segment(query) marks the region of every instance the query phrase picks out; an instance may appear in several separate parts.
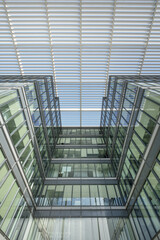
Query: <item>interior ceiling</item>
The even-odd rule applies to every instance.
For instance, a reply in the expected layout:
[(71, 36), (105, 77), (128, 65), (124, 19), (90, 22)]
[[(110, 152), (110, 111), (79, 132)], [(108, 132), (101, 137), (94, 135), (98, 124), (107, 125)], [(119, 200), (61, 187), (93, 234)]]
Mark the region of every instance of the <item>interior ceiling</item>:
[(150, 0), (104, 0), (40, 0), (0, 0), (0, 74), (15, 74), (30, 75), (34, 74), (53, 75), (54, 79), (57, 84), (57, 91), (60, 98), (63, 126), (98, 126), (100, 121), (100, 114), (102, 99), (106, 92), (107, 80), (109, 75), (125, 74), (129, 75), (150, 74), (160, 74), (160, 1)]

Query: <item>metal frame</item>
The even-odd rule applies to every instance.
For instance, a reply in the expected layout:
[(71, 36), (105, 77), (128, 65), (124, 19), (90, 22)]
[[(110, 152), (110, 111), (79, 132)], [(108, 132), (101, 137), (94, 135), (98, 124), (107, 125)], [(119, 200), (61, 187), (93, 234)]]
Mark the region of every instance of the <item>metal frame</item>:
[[(158, 68), (160, 61), (158, 54), (154, 55), (156, 50), (158, 52), (159, 46), (158, 39), (160, 34), (155, 27), (158, 21), (158, 0), (147, 3), (132, 3), (128, 1), (124, 3), (116, 1), (105, 1), (100, 5), (96, 2), (96, 7), (94, 1), (87, 4), (81, 0), (75, 6), (72, 2), (59, 3), (59, 14), (54, 14), (58, 3), (55, 5), (46, 0), (43, 2), (32, 3), (14, 2), (14, 7), (12, 1), (6, 2), (2, 0), (2, 7), (4, 11), (2, 17), (2, 27), (5, 32), (10, 32), (6, 38), (2, 31), (2, 36), (9, 43), (2, 42), (2, 48), (5, 52), (6, 48), (13, 50), (13, 61), (11, 61), (9, 71), (10, 75), (14, 71), (20, 71), (21, 74), (28, 73), (34, 73), (37, 71), (32, 68), (27, 59), (28, 55), (33, 62), (33, 64), (37, 64), (37, 69), (54, 75), (54, 81), (65, 81), (71, 86), (70, 81), (77, 82), (77, 86), (80, 90), (78, 96), (78, 100), (80, 116), (80, 127), (83, 123), (82, 108), (82, 101), (85, 96), (82, 90), (82, 83), (88, 78), (93, 82), (94, 77), (99, 79), (107, 92), (108, 77), (110, 73), (116, 74), (120, 70), (125, 73), (146, 74), (149, 72), (152, 74), (159, 72)], [(37, 30), (36, 20), (39, 25), (38, 35), (43, 36), (42, 31), (48, 31), (44, 35), (46, 39), (43, 44), (40, 38), (35, 40), (34, 35), (29, 37), (30, 45), (27, 41), (24, 33), (19, 33), (16, 29), (23, 29), (26, 23), (25, 16), (21, 16), (25, 10), (23, 5), (28, 4), (28, 9), (32, 8), (34, 18), (27, 15), (27, 26), (29, 29), (30, 23), (34, 24), (28, 35), (34, 33), (31, 31)], [(96, 52), (100, 52), (99, 57), (101, 63), (96, 62), (95, 55), (91, 58), (90, 49), (92, 53)], [(34, 9), (36, 6), (36, 13), (40, 14), (42, 10), (45, 16), (40, 19), (36, 19), (36, 15)], [(35, 49), (41, 54), (38, 60), (33, 58)], [(65, 27), (69, 21), (71, 22), (68, 32), (65, 32)], [(132, 17), (129, 16), (131, 3), (133, 4)], [(10, 55), (4, 53), (6, 61), (10, 60)], [(124, 7), (128, 12), (128, 16), (124, 15)], [(70, 109), (74, 109), (74, 106), (68, 101), (70, 105)], [(44, 53), (45, 51), (47, 62), (45, 66), (45, 60)], [(69, 88), (70, 97), (74, 96)], [(130, 31), (130, 24), (135, 27)], [(63, 36), (60, 36), (56, 29), (58, 29)], [(61, 38), (61, 45), (56, 39)], [(65, 57), (68, 57), (69, 61), (64, 61)], [(70, 13), (75, 13), (73, 19)], [(128, 77), (123, 77), (127, 80), (130, 81)], [(137, 12), (143, 13), (137, 16)], [(106, 34), (106, 28), (110, 34)], [(65, 76), (62, 70), (65, 69)], [(18, 17), (17, 13), (22, 13)], [(68, 40), (68, 36), (73, 40)], [(97, 92), (96, 96), (101, 95)], [(95, 36), (98, 36), (95, 42)], [(87, 106), (90, 106), (88, 100)], [(100, 32), (99, 36), (96, 32)], [(97, 74), (94, 76), (95, 70)], [(118, 13), (115, 9), (118, 8)], [(59, 30), (59, 25), (62, 28)], [(28, 50), (27, 55), (25, 50)], [(87, 70), (87, 63), (89, 66)], [(2, 62), (4, 67), (5, 63)], [(141, 28), (141, 34), (139, 31)], [(2, 66), (2, 72), (4, 71)], [(139, 79), (142, 80), (141, 76)]]
[(44, 184), (47, 185), (78, 185), (109, 185), (117, 185), (118, 183), (117, 179), (113, 177), (107, 178), (97, 178), (99, 177), (89, 178), (90, 177), (84, 178), (81, 177), (77, 178), (46, 178)]
[(57, 158), (53, 159), (52, 157), (51, 163), (53, 164), (66, 163), (66, 164), (69, 163), (74, 163), (72, 164), (81, 163), (96, 163), (94, 164), (98, 163), (96, 164), (101, 163), (111, 163), (110, 158), (93, 158), (89, 159), (85, 158), (79, 158), (75, 159), (74, 157), (74, 159), (64, 158)]
[(35, 133), (34, 128), (32, 121), (30, 110), (27, 103), (26, 97), (24, 91), (24, 90), (25, 89), (22, 88), (18, 89), (18, 90), (20, 97), (20, 99), (22, 104), (25, 116), (29, 130), (30, 136), (31, 134), (32, 142), (34, 147), (35, 153), (37, 157), (37, 159), (36, 157), (38, 165), (39, 167), (39, 171), (40, 169), (42, 179), (44, 180), (45, 176), (44, 170), (41, 157), (38, 145), (37, 140)]
[(151, 82), (149, 81), (158, 82), (160, 81), (160, 75), (150, 75), (146, 74), (148, 75), (110, 75), (109, 79), (110, 79), (111, 82), (113, 77), (117, 77), (118, 80), (122, 80), (122, 81), (124, 80), (130, 82)]
[(100, 126), (100, 132), (101, 130), (103, 134), (103, 129), (105, 124), (106, 112), (106, 102), (107, 98), (105, 97), (103, 97), (102, 100), (102, 107), (101, 111)]
[(73, 208), (68, 207), (62, 208), (64, 207), (57, 208), (59, 207), (37, 207), (37, 209), (33, 214), (35, 218), (44, 218), (71, 217), (84, 217), (82, 218), (89, 217), (93, 218), (96, 217), (110, 217), (114, 218), (121, 217), (128, 217), (128, 214), (124, 207), (85, 207), (79, 206), (81, 207), (71, 207)]
[[(86, 208), (82, 206), (78, 207), (73, 206), (69, 208), (57, 207), (50, 207), (52, 208), (44, 207), (37, 207), (34, 215), (40, 217), (40, 209), (43, 216), (53, 216), (57, 217), (61, 216), (68, 217), (66, 216), (75, 217), (73, 216), (80, 217), (78, 216), (87, 217), (111, 217), (121, 217), (128, 216), (133, 206), (133, 200), (135, 202), (153, 164), (151, 156), (153, 157), (153, 151), (155, 156), (158, 152), (159, 147), (156, 143), (160, 136), (160, 118), (157, 123), (156, 128), (153, 134), (148, 147), (144, 156), (143, 164), (140, 169), (136, 179), (126, 205), (125, 207), (94, 207)], [(51, 185), (53, 184), (57, 186), (60, 185), (109, 185), (118, 185), (118, 180), (121, 174), (122, 167), (125, 157), (126, 149), (123, 149), (122, 155), (118, 172), (118, 178), (113, 177), (111, 178), (81, 178), (45, 178), (45, 185)], [(125, 140), (125, 148), (129, 145), (129, 139), (131, 138), (133, 127), (135, 123), (140, 105), (143, 95), (144, 89), (139, 88), (137, 93), (135, 103), (134, 101), (134, 106), (129, 124), (129, 126)], [(50, 163), (111, 163), (110, 159), (88, 159), (78, 158), (73, 160), (71, 159), (52, 159)], [(81, 148), (84, 146), (88, 148), (105, 147), (105, 145), (63, 145), (56, 148)], [(133, 82), (135, 81), (143, 80), (148, 82), (150, 79), (145, 76), (139, 76), (141, 77), (133, 76)], [(126, 89), (127, 82), (125, 82), (125, 86), (121, 93), (122, 95), (120, 101), (120, 109), (123, 104), (124, 96)], [(111, 110), (112, 111), (115, 93), (116, 80), (115, 80), (112, 99)], [(68, 136), (69, 137), (87, 137), (88, 135), (83, 134), (75, 135), (77, 134)], [(155, 76), (150, 77), (159, 83), (160, 77)], [(128, 79), (129, 82), (132, 82), (132, 78), (127, 76), (123, 76), (125, 81)], [(115, 77), (111, 77), (111, 82), (113, 78), (122, 80), (120, 75)], [(116, 126), (118, 125), (120, 118), (120, 112), (116, 121)], [(61, 134), (60, 137), (68, 137), (64, 134)], [(47, 92), (47, 101), (49, 101), (49, 97)], [(111, 115), (108, 121), (111, 122)], [(102, 137), (101, 131), (100, 133), (99, 137)], [(94, 135), (89, 135), (89, 137), (94, 137)], [(145, 170), (145, 177), (143, 173), (143, 172)], [(82, 128), (79, 128), (81, 133)], [(48, 89), (45, 85), (46, 91)], [(114, 187), (117, 195), (116, 188)], [(30, 79), (31, 83), (32, 81), (31, 77)], [(93, 128), (97, 130), (99, 128)], [(136, 190), (138, 185), (138, 191)], [(83, 129), (88, 129), (87, 127)], [(151, 147), (154, 145), (154, 148)], [(32, 126), (29, 127), (32, 128)]]
[(4, 233), (0, 228), (0, 233), (4, 238), (5, 239), (10, 240)]
[(19, 186), (26, 200), (28, 206), (36, 208), (34, 207), (36, 207), (31, 191), (26, 178), (22, 169), (22, 166), (20, 165), (19, 158), (11, 141), (6, 127), (2, 117), (0, 113), (0, 118), (1, 126), (0, 130), (1, 140), (2, 149), (3, 149), (10, 167), (12, 170), (15, 177), (16, 175), (16, 179)]
[[(115, 77), (113, 81), (113, 78), (112, 81), (113, 83), (114, 81), (113, 92), (111, 103), (110, 113), (109, 117), (108, 128), (107, 135), (105, 140), (106, 144), (107, 147), (108, 145), (109, 137), (110, 133), (110, 129), (112, 117), (114, 103), (116, 91), (115, 90), (117, 86), (117, 77)], [(108, 105), (108, 102), (107, 103)]]
[(156, 161), (157, 154), (159, 153), (160, 147), (160, 140), (159, 142), (160, 136), (160, 116), (157, 122), (153, 133), (152, 134), (151, 138), (144, 154), (143, 160), (140, 166), (139, 170), (135, 179), (130, 193), (126, 204), (126, 208), (130, 211), (131, 211), (134, 205), (135, 201), (136, 201), (143, 186), (146, 180), (148, 175), (150, 172)]
[(45, 120), (44, 112), (43, 111), (43, 107), (40, 95), (41, 95), (40, 93), (39, 86), (37, 82), (33, 83), (35, 84), (35, 88), (37, 97), (37, 101), (39, 106), (40, 116), (41, 114), (42, 124), (43, 128), (46, 141), (47, 145), (46, 147), (48, 151), (49, 158), (51, 159), (51, 155), (52, 157), (50, 146), (48, 137), (47, 128)]
[(123, 91), (122, 89), (120, 101), (119, 110), (117, 118), (116, 127), (116, 133), (115, 131), (112, 147), (111, 154), (111, 158), (112, 160), (115, 145), (117, 137), (118, 131), (118, 126), (119, 126), (122, 113), (123, 105), (125, 99), (125, 95), (127, 86), (127, 82), (124, 82)]
[[(102, 124), (103, 127), (101, 127), (101, 125), (100, 126), (101, 132), (103, 136), (105, 144), (106, 142), (107, 144), (106, 140), (106, 136), (105, 132), (106, 122), (107, 112), (108, 106), (109, 92), (111, 81), (112, 80), (109, 80), (108, 85), (107, 97), (104, 97), (102, 101), (102, 107), (103, 105), (102, 109), (104, 109), (101, 111), (105, 111), (104, 115), (104, 119), (102, 120), (101, 118), (101, 122), (100, 124)], [(102, 118), (102, 113), (101, 116)], [(114, 77), (113, 78), (114, 80)]]
[[(54, 124), (53, 125), (53, 120), (51, 112), (51, 108), (52, 110), (51, 106), (49, 94), (48, 85), (47, 80), (49, 79), (46, 79), (45, 83), (44, 81), (46, 92), (47, 100), (49, 108), (50, 122), (51, 120), (52, 126), (51, 130), (52, 132), (52, 136), (54, 140), (54, 145), (55, 143), (55, 137), (56, 137), (53, 130)], [(54, 100), (54, 95), (53, 98)]]
[[(160, 76), (124, 76), (120, 75), (120, 76), (115, 76), (116, 78), (117, 77), (117, 81), (119, 80), (123, 83), (125, 82), (126, 86), (129, 83), (134, 83), (135, 87), (137, 87), (136, 95), (134, 101), (133, 107), (130, 119), (128, 126), (127, 132), (123, 146), (122, 152), (119, 165), (117, 172), (117, 181), (119, 181), (121, 177), (123, 167), (125, 159), (132, 135), (134, 131), (134, 127), (136, 122), (139, 111), (143, 97), (144, 91), (146, 89), (152, 90), (153, 87), (154, 92), (158, 86), (154, 87), (151, 84), (147, 85), (147, 83), (155, 83), (160, 84)], [(130, 214), (136, 201), (140, 193), (147, 178), (147, 177), (155, 163), (155, 160), (157, 155), (160, 148), (159, 141), (158, 139), (160, 138), (159, 134), (160, 126), (160, 117), (158, 118), (154, 132), (152, 133), (150, 141), (146, 149), (146, 151), (143, 155), (143, 160), (141, 164), (137, 175), (132, 186), (126, 205), (126, 209)], [(121, 106), (123, 107), (124, 96), (122, 95), (125, 93), (125, 89), (123, 89), (121, 97)], [(115, 91), (115, 87), (113, 87), (113, 91), (112, 102), (113, 102)], [(105, 126), (105, 119), (103, 119), (104, 123), (102, 124), (102, 118), (101, 120), (101, 125)], [(143, 85), (138, 85), (138, 83), (146, 83), (146, 86)], [(110, 78), (109, 85), (112, 80), (113, 77), (114, 80), (114, 77), (110, 76)], [(102, 111), (104, 111), (104, 108), (102, 103)], [(102, 130), (103, 137), (104, 137), (103, 130), (104, 132), (104, 127)], [(112, 154), (110, 157), (112, 163)], [(117, 125), (119, 125), (119, 121), (117, 121)], [(109, 86), (108, 88), (108, 93), (109, 91)], [(111, 112), (110, 115), (111, 117)]]
[(83, 145), (85, 144), (80, 145), (76, 144), (78, 145), (71, 145), (66, 144), (62, 145), (56, 145), (56, 149), (68, 149), (72, 148), (77, 149), (85, 148), (89, 149), (96, 148), (106, 148), (106, 145), (102, 144), (104, 145), (95, 145), (97, 144), (93, 145)]
[(117, 172), (117, 178), (119, 179), (121, 176), (121, 174), (124, 162), (127, 152), (129, 146), (133, 131), (134, 125), (135, 127), (135, 122), (136, 122), (141, 103), (143, 97), (144, 89), (140, 88), (137, 91), (134, 104), (131, 115), (127, 131), (125, 140), (124, 142), (122, 151), (121, 156), (119, 163), (119, 166)]

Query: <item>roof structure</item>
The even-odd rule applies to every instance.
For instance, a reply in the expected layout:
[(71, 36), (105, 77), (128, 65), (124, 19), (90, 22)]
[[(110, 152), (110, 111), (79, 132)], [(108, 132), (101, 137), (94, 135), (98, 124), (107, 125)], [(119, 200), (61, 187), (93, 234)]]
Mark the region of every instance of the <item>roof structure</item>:
[(10, 74), (33, 75), (52, 75), (57, 86), (57, 93), (60, 99), (63, 126), (98, 126), (100, 121), (100, 114), (102, 101), (102, 97), (105, 96), (109, 75), (145, 75), (160, 74), (160, 0), (85, 0), (0, 0), (0, 75)]

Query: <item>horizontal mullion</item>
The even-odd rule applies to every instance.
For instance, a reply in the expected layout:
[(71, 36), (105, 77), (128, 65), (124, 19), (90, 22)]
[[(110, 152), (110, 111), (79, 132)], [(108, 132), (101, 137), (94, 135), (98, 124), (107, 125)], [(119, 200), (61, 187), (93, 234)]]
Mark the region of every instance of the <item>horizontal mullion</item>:
[(117, 182), (116, 178), (111, 177), (109, 178), (84, 178), (80, 177), (76, 179), (74, 178), (56, 178), (58, 179), (51, 178), (47, 178), (45, 179), (45, 183), (43, 184), (48, 185), (52, 185), (50, 184), (59, 185), (117, 185), (118, 182)]

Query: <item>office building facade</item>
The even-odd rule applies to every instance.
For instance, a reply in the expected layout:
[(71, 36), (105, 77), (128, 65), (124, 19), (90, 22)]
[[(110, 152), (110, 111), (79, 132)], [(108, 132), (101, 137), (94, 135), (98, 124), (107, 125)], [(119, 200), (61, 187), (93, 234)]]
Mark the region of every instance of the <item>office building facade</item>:
[[(160, 134), (159, 124), (160, 118), (159, 76), (112, 76), (109, 81), (107, 97), (103, 98), (101, 121), (101, 128), (107, 149), (107, 153), (110, 158), (113, 167), (116, 172), (116, 177), (125, 203), (125, 207), (129, 215), (129, 220), (124, 220), (122, 224), (122, 220), (113, 221), (113, 238), (122, 239), (128, 238), (139, 239), (160, 239), (155, 237), (159, 229), (159, 222), (160, 218), (159, 211), (159, 185), (160, 153), (160, 142), (159, 144)], [(133, 231), (128, 234), (129, 229)], [(131, 238), (130, 233), (134, 233)]]
[(159, 234), (160, 229), (159, 194), (160, 181), (159, 177), (160, 161), (160, 115), (160, 95), (159, 88), (160, 78), (156, 76), (129, 76), (111, 76), (109, 81), (107, 94), (103, 99), (100, 127), (68, 128), (63, 128), (61, 124), (60, 104), (52, 77), (48, 76), (1, 76), (0, 93), (1, 147), (0, 152), (1, 156), (0, 171), (1, 180), (0, 185), (0, 222), (1, 236), (8, 239), (85, 239), (105, 240), (110, 239), (160, 239)]
[(35, 200), (37, 193), (42, 187), (45, 177), (45, 173), (48, 169), (61, 128), (61, 122), (59, 105), (59, 101), (54, 92), (52, 76), (47, 78), (41, 76), (37, 77), (29, 76), (24, 78), (17, 76), (10, 76), (6, 77), (2, 76), (0, 86), (1, 129), (1, 186), (0, 190), (1, 194), (1, 208), (0, 206), (1, 223), (0, 223), (2, 232), (11, 239), (17, 239), (18, 229), (16, 232), (16, 228), (20, 229), (24, 219), (29, 217), (28, 213), (32, 212), (36, 205)]

